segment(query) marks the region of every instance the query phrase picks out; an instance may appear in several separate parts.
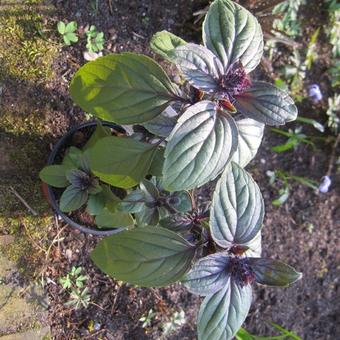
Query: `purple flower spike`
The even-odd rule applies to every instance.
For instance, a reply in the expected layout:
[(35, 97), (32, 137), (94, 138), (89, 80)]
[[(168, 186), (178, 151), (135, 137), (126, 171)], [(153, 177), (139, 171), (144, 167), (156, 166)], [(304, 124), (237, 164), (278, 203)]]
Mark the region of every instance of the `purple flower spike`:
[(328, 176), (324, 176), (323, 178), (322, 176), (321, 182), (319, 186), (319, 191), (322, 193), (327, 193), (329, 191), (329, 187), (330, 187), (332, 183), (330, 177)]
[(309, 86), (308, 91), (308, 95), (312, 100), (314, 104), (318, 103), (319, 102), (323, 99), (323, 96), (321, 92), (320, 88), (318, 84), (313, 84)]

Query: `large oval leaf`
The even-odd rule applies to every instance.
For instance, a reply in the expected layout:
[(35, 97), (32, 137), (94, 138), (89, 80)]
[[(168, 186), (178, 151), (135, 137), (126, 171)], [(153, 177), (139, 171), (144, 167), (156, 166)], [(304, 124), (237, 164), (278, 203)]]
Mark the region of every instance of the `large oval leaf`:
[(74, 211), (78, 209), (82, 206), (84, 205), (88, 198), (88, 194), (87, 190), (83, 190), (80, 188), (73, 185), (69, 185), (62, 194), (60, 198), (60, 207), (61, 211), (65, 212), (69, 212)]
[(224, 248), (228, 248), (234, 244), (243, 245), (256, 237), (262, 225), (264, 216), (264, 202), (260, 190), (258, 186), (249, 174), (235, 163), (231, 162), (225, 170), (222, 176), (218, 182), (214, 193), (210, 218), (210, 227), (213, 239), (219, 245)]
[(174, 232), (168, 230), (160, 227), (143, 227), (121, 232), (101, 240), (91, 255), (91, 258), (98, 267), (107, 274), (119, 280), (146, 287), (155, 287), (164, 286), (177, 281), (189, 270), (196, 248)]
[(157, 150), (157, 146), (137, 141), (130, 137), (122, 137), (110, 136), (101, 139), (90, 149), (86, 152), (89, 154), (91, 167), (92, 172), (104, 182), (120, 188), (130, 188), (138, 184), (147, 175), (152, 162), (152, 160)]
[(217, 253), (212, 255), (207, 256), (201, 259), (197, 262), (195, 264), (188, 274), (186, 274), (182, 281), (188, 290), (192, 293), (205, 296), (210, 295), (216, 292), (229, 283), (230, 274), (227, 270), (228, 265), (230, 257), (221, 253)]
[(269, 83), (263, 82), (254, 82), (243, 94), (236, 97), (236, 101), (234, 104), (238, 111), (251, 118), (268, 125), (281, 125), (294, 120), (297, 118), (297, 109), (292, 98), (284, 91), (276, 87)]
[(210, 49), (214, 54), (220, 58), (226, 71), (231, 64), (239, 61), (241, 62), (247, 73), (251, 72), (259, 63), (261, 59), (263, 51), (263, 36), (261, 28), (255, 17), (248, 11), (241, 6), (229, 0), (216, 0), (211, 4), (203, 24), (203, 41), (206, 47)]
[(219, 79), (224, 73), (223, 66), (216, 56), (209, 50), (202, 46), (190, 43), (177, 48), (172, 52), (174, 61), (181, 71), (188, 82), (193, 86), (205, 92), (214, 92), (218, 90), (219, 86)]
[(91, 113), (102, 119), (115, 122), (122, 124), (132, 124), (145, 122), (152, 119), (162, 112), (178, 95), (177, 88), (171, 82), (164, 71), (157, 63), (147, 56), (130, 53), (123, 53), (112, 55), (104, 56), (86, 64), (79, 69), (73, 78), (70, 87), (70, 91), (72, 99), (85, 111)]
[(260, 284), (272, 286), (284, 287), (288, 286), (293, 283), (302, 278), (302, 273), (298, 272), (292, 267), (280, 261), (276, 260), (260, 258), (249, 258), (249, 263), (251, 267), (255, 274), (255, 281)]
[(54, 187), (61, 188), (63, 188), (69, 185), (69, 183), (66, 177), (66, 173), (68, 169), (66, 166), (62, 165), (50, 165), (45, 167), (40, 171), (39, 175), (42, 181)]
[(249, 118), (236, 121), (236, 124), (238, 128), (238, 147), (231, 160), (238, 164), (239, 166), (244, 167), (254, 158), (257, 152), (262, 140), (264, 129), (264, 124)]
[(180, 118), (175, 128), (169, 138), (169, 142), (165, 151), (165, 161), (163, 169), (163, 184), (165, 188), (170, 191), (175, 191), (191, 189), (202, 185), (217, 177), (223, 170), (230, 158), (237, 148), (237, 128), (233, 118), (226, 114), (221, 114), (217, 113), (215, 103), (208, 101), (202, 101), (190, 107)]
[(227, 283), (224, 288), (213, 294), (206, 297), (201, 305), (198, 317), (198, 340), (229, 340), (233, 338), (245, 320), (250, 308), (252, 297), (252, 289), (250, 285), (246, 285), (242, 287), (237, 283), (233, 279), (229, 278)]
[(174, 61), (172, 59), (172, 51), (179, 46), (185, 45), (186, 43), (184, 40), (170, 32), (169, 32), (165, 30), (158, 32), (152, 36), (152, 38), (150, 42), (150, 47), (152, 50), (154, 52), (166, 59), (170, 61)]
[(134, 221), (131, 215), (129, 214), (118, 211), (113, 212), (108, 209), (106, 206), (95, 218), (95, 224), (96, 224), (98, 228), (107, 229), (125, 227), (132, 226), (134, 225)]

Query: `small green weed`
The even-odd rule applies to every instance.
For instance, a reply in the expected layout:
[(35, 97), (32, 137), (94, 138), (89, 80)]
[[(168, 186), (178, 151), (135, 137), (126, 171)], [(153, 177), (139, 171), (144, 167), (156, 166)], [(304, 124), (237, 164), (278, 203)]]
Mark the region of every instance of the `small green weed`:
[(77, 23), (74, 21), (70, 22), (66, 24), (64, 22), (60, 21), (57, 26), (58, 31), (63, 37), (64, 43), (68, 46), (69, 46), (73, 43), (79, 42), (78, 41), (78, 37), (76, 32), (77, 28)]
[(89, 52), (99, 52), (103, 50), (105, 41), (104, 37), (104, 33), (97, 30), (96, 26), (92, 25), (91, 25), (89, 29), (85, 32), (87, 37), (87, 43), (86, 47)]

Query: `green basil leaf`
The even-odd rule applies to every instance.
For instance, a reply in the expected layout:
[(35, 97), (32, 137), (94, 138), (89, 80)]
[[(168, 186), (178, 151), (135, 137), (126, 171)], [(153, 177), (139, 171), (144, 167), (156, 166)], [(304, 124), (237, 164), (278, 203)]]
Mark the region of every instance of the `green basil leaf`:
[(100, 214), (96, 216), (95, 221), (96, 224), (98, 228), (107, 229), (115, 228), (132, 226), (134, 225), (134, 221), (131, 215), (129, 214), (118, 211), (114, 212), (110, 211), (106, 206), (101, 212)]
[(188, 108), (180, 118), (175, 128), (171, 134), (165, 152), (165, 161), (163, 169), (163, 184), (166, 190), (171, 191), (175, 191), (186, 190), (198, 187), (216, 178), (223, 170), (231, 157), (237, 148), (237, 128), (233, 118), (227, 114), (223, 114), (217, 113), (215, 103), (208, 101), (201, 101)]
[(87, 151), (89, 155), (90, 159), (91, 168), (94, 174), (100, 178), (104, 182), (120, 188), (130, 188), (136, 185), (148, 174), (150, 166), (156, 151), (157, 147), (149, 144), (140, 142), (130, 137), (121, 137), (111, 136), (100, 139), (92, 148)]
[(81, 150), (76, 147), (72, 146), (66, 150), (62, 163), (62, 165), (63, 165), (71, 169), (74, 168), (76, 168), (75, 169), (80, 167), (80, 158), (81, 158), (83, 154)]
[(205, 296), (213, 294), (228, 284), (230, 279), (230, 274), (227, 270), (229, 262), (229, 256), (220, 253), (216, 253), (205, 257), (196, 262), (192, 269), (187, 273), (181, 281), (182, 281), (188, 290), (192, 293)]
[(236, 282), (233, 279), (229, 278), (227, 284), (220, 290), (213, 294), (206, 297), (201, 305), (198, 317), (198, 340), (231, 340), (235, 335), (245, 320), (250, 308), (252, 297), (252, 289), (250, 285), (246, 285), (242, 287)]
[(238, 128), (238, 147), (231, 160), (236, 163), (243, 168), (254, 158), (257, 152), (262, 140), (264, 129), (264, 124), (249, 118), (236, 121), (236, 124)]
[(165, 59), (172, 61), (172, 55), (171, 53), (176, 47), (181, 46), (187, 44), (184, 40), (177, 36), (165, 30), (164, 31), (158, 32), (155, 34), (153, 36), (150, 43), (150, 47), (152, 51), (161, 56)]
[(99, 193), (94, 195), (89, 195), (89, 198), (87, 204), (87, 211), (89, 214), (94, 216), (100, 214), (103, 210), (106, 204), (106, 198), (104, 193), (102, 192)]
[(292, 267), (280, 261), (276, 260), (260, 258), (249, 258), (249, 263), (252, 269), (255, 273), (255, 281), (260, 284), (272, 286), (282, 287), (286, 287), (290, 285), (298, 280), (302, 278), (302, 273), (298, 272)]
[(148, 287), (154, 287), (165, 286), (178, 280), (189, 270), (192, 260), (195, 254), (195, 247), (175, 233), (160, 227), (144, 227), (121, 232), (103, 239), (99, 243), (91, 255), (92, 260), (102, 271), (118, 280), (120, 280), (141, 286)]
[(65, 212), (69, 212), (74, 211), (78, 209), (85, 204), (88, 198), (88, 194), (87, 190), (81, 190), (80, 188), (73, 185), (69, 185), (65, 190), (60, 198), (60, 203), (59, 203), (61, 211)]
[(165, 159), (164, 156), (165, 150), (166, 149), (162, 147), (158, 147), (155, 152), (155, 154), (150, 166), (149, 173), (150, 175), (160, 177), (162, 176), (162, 172)]
[(213, 197), (210, 219), (210, 227), (213, 239), (220, 247), (227, 248), (235, 244), (242, 245), (254, 239), (258, 233), (262, 225), (264, 216), (264, 202), (260, 190), (258, 186), (249, 174), (235, 163), (231, 162), (225, 170), (222, 176), (218, 182)]
[(236, 97), (236, 101), (234, 104), (237, 110), (248, 117), (268, 125), (281, 125), (294, 120), (297, 118), (297, 109), (292, 98), (284, 91), (276, 87), (269, 83), (263, 82), (255, 82), (240, 95)]
[(97, 126), (95, 130), (88, 141), (86, 143), (83, 149), (84, 150), (86, 150), (94, 146), (98, 140), (99, 140), (105, 137), (111, 136), (111, 129), (108, 127), (103, 126), (99, 120), (97, 123)]
[(220, 58), (226, 71), (229, 66), (237, 61), (241, 62), (247, 73), (251, 72), (260, 62), (263, 52), (263, 36), (261, 28), (257, 20), (251, 13), (241, 6), (229, 0), (215, 0), (211, 5), (205, 18), (202, 32), (204, 45)]
[(86, 64), (79, 69), (73, 78), (70, 87), (70, 94), (74, 101), (85, 111), (93, 114), (102, 119), (122, 124), (129, 124), (142, 123), (150, 120), (158, 115), (173, 101), (177, 99), (179, 93), (177, 88), (170, 80), (162, 68), (154, 61), (150, 58), (146, 56), (130, 53), (122, 53), (120, 54), (110, 55), (99, 58)]
[(50, 185), (57, 188), (63, 188), (69, 185), (69, 183), (66, 177), (66, 172), (68, 169), (63, 165), (50, 165), (45, 167), (40, 171), (39, 176), (41, 180)]
[(102, 189), (102, 190), (100, 194), (104, 196), (105, 198), (105, 203), (106, 201), (105, 207), (112, 212), (116, 212), (117, 211), (119, 202), (121, 201), (120, 198), (115, 195), (112, 191), (111, 187), (107, 185), (101, 185)]
[(219, 79), (224, 73), (223, 66), (217, 57), (209, 50), (203, 46), (190, 43), (179, 47), (172, 52), (174, 61), (181, 71), (188, 82), (193, 86), (205, 92), (212, 93), (216, 92), (219, 88)]

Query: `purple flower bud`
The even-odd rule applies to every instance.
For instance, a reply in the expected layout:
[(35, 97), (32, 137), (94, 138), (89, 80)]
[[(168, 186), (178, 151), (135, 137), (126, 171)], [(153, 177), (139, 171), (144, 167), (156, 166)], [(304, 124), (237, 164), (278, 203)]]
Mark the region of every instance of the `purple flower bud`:
[(332, 182), (331, 181), (330, 177), (328, 176), (324, 176), (323, 178), (322, 176), (321, 182), (319, 186), (319, 191), (322, 193), (327, 193), (329, 191), (329, 187), (330, 187)]
[(312, 100), (315, 104), (319, 102), (323, 99), (323, 96), (321, 92), (320, 88), (318, 84), (313, 84), (308, 87), (308, 95)]

